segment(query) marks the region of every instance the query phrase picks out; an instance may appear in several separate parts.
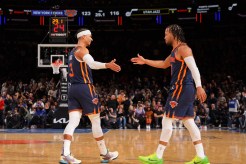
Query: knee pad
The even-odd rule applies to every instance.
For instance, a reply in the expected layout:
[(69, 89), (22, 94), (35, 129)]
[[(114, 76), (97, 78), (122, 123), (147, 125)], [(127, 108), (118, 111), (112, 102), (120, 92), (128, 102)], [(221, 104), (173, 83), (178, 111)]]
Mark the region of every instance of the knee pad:
[(92, 130), (93, 136), (94, 138), (98, 138), (103, 136), (102, 128), (101, 127), (101, 123), (100, 114), (92, 114), (88, 116), (91, 122), (92, 126)]
[(187, 119), (189, 120), (185, 120), (183, 123), (184, 125), (188, 130), (191, 136), (193, 142), (201, 140), (201, 136), (200, 131), (194, 121), (194, 119)]
[(80, 122), (81, 114), (79, 111), (73, 111), (75, 112), (70, 112), (69, 115), (69, 122), (66, 127), (64, 131), (64, 134), (67, 134), (72, 136), (76, 127), (78, 126)]
[(162, 122), (162, 130), (160, 138), (160, 141), (168, 142), (172, 134), (172, 122), (173, 120), (169, 118), (165, 117), (163, 117)]

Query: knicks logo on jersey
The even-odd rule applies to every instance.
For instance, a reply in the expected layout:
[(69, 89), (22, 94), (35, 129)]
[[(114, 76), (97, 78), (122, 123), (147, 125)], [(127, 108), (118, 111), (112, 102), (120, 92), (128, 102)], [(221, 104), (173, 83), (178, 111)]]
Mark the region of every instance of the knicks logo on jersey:
[(92, 100), (93, 104), (97, 105), (99, 101), (98, 98), (95, 98)]
[(169, 103), (172, 108), (174, 108), (179, 104), (175, 101), (170, 101)]
[(176, 58), (171, 56), (170, 59), (170, 63), (175, 63), (176, 60), (174, 59)]

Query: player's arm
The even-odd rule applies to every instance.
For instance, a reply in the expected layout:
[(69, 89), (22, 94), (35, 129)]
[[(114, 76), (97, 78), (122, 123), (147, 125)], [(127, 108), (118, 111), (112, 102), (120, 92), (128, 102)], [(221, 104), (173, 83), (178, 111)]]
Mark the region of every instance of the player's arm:
[(142, 56), (138, 54), (138, 56), (131, 59), (131, 62), (132, 60), (133, 64), (137, 64), (141, 65), (145, 64), (156, 68), (160, 68), (165, 69), (169, 67), (170, 67), (170, 55), (164, 60), (151, 60), (143, 58)]
[(187, 46), (181, 46), (178, 50), (178, 55), (180, 55), (184, 60), (187, 66), (190, 70), (193, 78), (194, 79), (197, 90), (197, 96), (200, 101), (203, 102), (206, 100), (206, 94), (203, 88), (202, 87), (200, 75), (200, 73), (196, 64), (195, 60), (193, 56), (192, 50)]
[(115, 63), (116, 61), (115, 59), (108, 63), (106, 63), (95, 61), (93, 57), (89, 54), (89, 50), (86, 48), (79, 48), (76, 52), (76, 58), (77, 56), (83, 61), (87, 63), (85, 64), (88, 64), (91, 69), (106, 69), (108, 68), (116, 72), (119, 72), (121, 70), (120, 66)]

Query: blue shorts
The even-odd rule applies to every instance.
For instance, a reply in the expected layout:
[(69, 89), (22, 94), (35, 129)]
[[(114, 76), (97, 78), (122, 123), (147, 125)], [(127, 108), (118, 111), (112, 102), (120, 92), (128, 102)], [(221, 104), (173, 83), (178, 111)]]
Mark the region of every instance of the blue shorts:
[(71, 85), (68, 90), (68, 110), (82, 109), (83, 114), (95, 114), (100, 112), (98, 102), (97, 104), (93, 103), (93, 100), (97, 99), (98, 101), (98, 98), (93, 85), (91, 84), (71, 84)]
[(194, 113), (193, 104), (195, 100), (196, 89), (195, 89), (194, 85), (183, 85), (177, 87), (178, 89), (174, 86), (170, 89), (166, 103), (164, 109), (166, 116), (166, 117), (173, 118), (181, 119), (188, 118), (192, 118), (194, 117)]

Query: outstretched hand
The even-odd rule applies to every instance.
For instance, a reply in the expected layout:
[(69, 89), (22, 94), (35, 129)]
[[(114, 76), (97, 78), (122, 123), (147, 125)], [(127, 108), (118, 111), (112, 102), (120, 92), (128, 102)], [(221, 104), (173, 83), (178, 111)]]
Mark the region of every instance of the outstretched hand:
[(107, 63), (106, 64), (106, 68), (108, 68), (116, 72), (118, 72), (122, 69), (121, 68), (118, 64), (114, 63), (116, 62), (116, 59), (113, 59), (111, 62)]
[(145, 64), (145, 58), (144, 58), (140, 55), (138, 53), (137, 57), (131, 58), (131, 62), (133, 62), (133, 64), (137, 64), (141, 65)]

